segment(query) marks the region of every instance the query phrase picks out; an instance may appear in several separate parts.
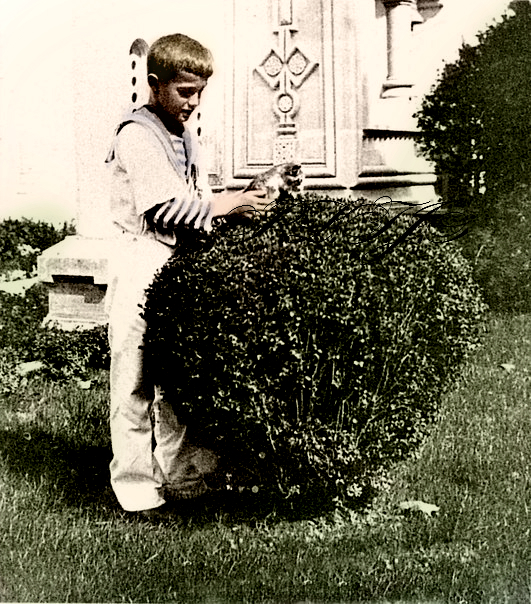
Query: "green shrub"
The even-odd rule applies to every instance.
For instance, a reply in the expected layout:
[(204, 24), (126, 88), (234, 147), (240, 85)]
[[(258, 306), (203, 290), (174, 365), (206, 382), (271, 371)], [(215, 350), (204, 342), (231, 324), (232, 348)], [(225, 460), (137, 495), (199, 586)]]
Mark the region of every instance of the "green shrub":
[[(372, 206), (328, 200), (309, 195), (279, 202), (273, 214), (251, 226), (222, 226), (204, 240), (187, 242), (162, 270), (149, 291), (145, 312), (149, 327), (145, 343), (148, 367), (181, 418), (189, 423), (198, 440), (220, 452), (231, 488), (267, 487), (286, 496), (318, 492), (349, 503), (368, 494), (390, 463), (405, 457), (423, 440), (437, 411), (441, 393), (466, 355), (478, 343), (478, 327), (485, 309), (466, 263), (455, 244), (432, 241), (425, 237), (412, 236), (381, 255), (410, 225), (405, 219), (391, 223), (382, 210)], [(375, 237), (382, 225), (389, 229)]]
[(472, 262), (475, 280), (480, 284), (486, 301), (492, 310), (502, 312), (531, 313), (531, 260), (529, 254), (531, 247), (531, 185), (520, 185), (511, 193), (505, 196), (495, 216), (488, 223), (474, 225), (470, 231), (460, 242), (465, 256)]
[(33, 353), (34, 360), (42, 360), (45, 365), (44, 374), (54, 380), (60, 380), (72, 378), (85, 379), (95, 370), (109, 369), (110, 357), (106, 326), (95, 327), (90, 329), (79, 329), (71, 331), (65, 331), (57, 326), (42, 327), (38, 330)]
[(529, 3), (519, 2), (517, 6), (517, 15), (503, 17), (501, 21), (479, 35), (479, 44), (475, 46), (464, 45), (456, 62), (445, 66), (437, 84), (424, 99), (417, 117), (420, 130), (420, 147), (425, 156), (434, 162), (438, 173), (444, 174), (447, 180), (447, 202), (467, 207), (482, 219), (494, 214), (497, 201), (504, 203), (507, 196), (518, 182), (531, 184), (531, 141), (529, 134), (531, 115), (531, 7)]
[(21, 385), (23, 378), (17, 370), (17, 367), (20, 362), (20, 357), (17, 350), (10, 347), (0, 348), (0, 396), (8, 395), (17, 392)]
[(7, 293), (0, 291), (0, 347), (13, 349), (18, 351), (18, 355), (22, 361), (37, 360), (32, 358), (35, 341), (35, 337), (46, 314), (47, 297), (46, 288), (43, 284), (38, 283), (26, 291), (25, 295), (21, 296)]
[(33, 361), (42, 361), (44, 365), (42, 372), (51, 379), (58, 380), (73, 378), (86, 378), (91, 370), (106, 369), (109, 364), (109, 353), (106, 327), (99, 327), (88, 330), (65, 331), (57, 327), (43, 325), (43, 320), (47, 313), (47, 288), (42, 284), (36, 284), (22, 296), (0, 292), (0, 347), (3, 351), (0, 375), (0, 381), (4, 388), (12, 389), (12, 385), (16, 383), (14, 373), (18, 364)]

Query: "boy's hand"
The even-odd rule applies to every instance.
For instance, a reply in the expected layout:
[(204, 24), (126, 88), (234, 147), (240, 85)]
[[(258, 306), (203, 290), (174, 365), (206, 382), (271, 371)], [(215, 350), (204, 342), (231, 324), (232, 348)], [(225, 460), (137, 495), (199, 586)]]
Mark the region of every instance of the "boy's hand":
[(214, 212), (214, 216), (220, 216), (235, 215), (248, 217), (253, 217), (263, 213), (271, 206), (272, 202), (266, 197), (267, 193), (265, 189), (260, 189), (251, 191), (239, 191), (232, 193), (223, 193), (216, 196), (214, 200), (215, 205)]
[(247, 201), (234, 211), (238, 212), (241, 215), (251, 219), (259, 216), (265, 213), (266, 211), (271, 209), (275, 202), (267, 194), (267, 189), (257, 189), (259, 190), (247, 191), (243, 191), (240, 193), (243, 198), (244, 196)]

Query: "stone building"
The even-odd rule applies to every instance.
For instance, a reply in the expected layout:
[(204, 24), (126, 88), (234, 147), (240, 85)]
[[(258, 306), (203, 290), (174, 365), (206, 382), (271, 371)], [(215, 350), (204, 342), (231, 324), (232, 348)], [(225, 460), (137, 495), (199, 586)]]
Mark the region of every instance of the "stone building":
[[(60, 25), (47, 39), (35, 14), (6, 45), (6, 52), (20, 45), (15, 63), (5, 52), (0, 74), (5, 83), (0, 121), (0, 159), (3, 195), (34, 197), (44, 196), (56, 205), (62, 198), (76, 198), (78, 234), (45, 252), (39, 261), (39, 274), (50, 286), (50, 316), (66, 327), (106, 322), (103, 306), (107, 275), (107, 179), (104, 161), (114, 128), (124, 113), (146, 101), (144, 49), (159, 36), (179, 31), (196, 38), (212, 50), (217, 64), (193, 127), (199, 127), (207, 155), (210, 181), (215, 190), (244, 187), (251, 177), (275, 164), (293, 159), (302, 163), (308, 189), (324, 191), (327, 195), (378, 198), (388, 195), (393, 201), (423, 204), (435, 199), (433, 168), (416, 154), (414, 113), (425, 90), (432, 84), (444, 59), (452, 59), (461, 43), (508, 8), (506, 0), (468, 0), (466, 9), (459, 0), (202, 0), (187, 4), (183, 0), (73, 1), (45, 0), (38, 5), (42, 16), (47, 2), (60, 16)], [(22, 74), (29, 72), (33, 93), (21, 94)]]

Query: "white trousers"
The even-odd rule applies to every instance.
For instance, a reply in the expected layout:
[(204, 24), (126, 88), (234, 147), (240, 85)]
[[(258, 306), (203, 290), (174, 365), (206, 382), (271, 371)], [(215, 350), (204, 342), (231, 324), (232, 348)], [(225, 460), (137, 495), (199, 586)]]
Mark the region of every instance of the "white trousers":
[(107, 296), (109, 315), (109, 339), (111, 354), (110, 387), (110, 424), (113, 458), (110, 466), (111, 483), (120, 505), (127, 511), (137, 511), (155, 508), (165, 503), (164, 494), (168, 489), (185, 494), (193, 492), (202, 476), (215, 468), (215, 457), (186, 445), (186, 427), (179, 422), (171, 407), (164, 399), (161, 389), (148, 381), (144, 373), (143, 340), (147, 324), (141, 316), (141, 307), (145, 301), (145, 292), (157, 272), (171, 256), (172, 250), (163, 244), (143, 237), (121, 236), (112, 257), (110, 270), (111, 276)]

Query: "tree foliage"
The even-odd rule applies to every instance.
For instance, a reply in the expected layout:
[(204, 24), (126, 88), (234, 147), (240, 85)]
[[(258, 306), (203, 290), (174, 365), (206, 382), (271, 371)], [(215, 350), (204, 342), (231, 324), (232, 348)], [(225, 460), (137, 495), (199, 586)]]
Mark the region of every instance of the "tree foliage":
[(474, 46), (463, 44), (456, 62), (445, 66), (436, 85), (424, 99), (420, 110), (416, 115), (421, 133), (420, 148), (424, 155), (435, 163), (437, 172), (445, 177), (447, 184), (447, 202), (468, 208), (485, 219), (494, 211), (495, 204), (513, 189), (515, 184), (531, 183), (531, 104), (529, 100), (531, 93), (531, 3), (519, 2), (513, 15), (505, 15), (501, 21), (491, 26), (479, 35), (479, 43)]

